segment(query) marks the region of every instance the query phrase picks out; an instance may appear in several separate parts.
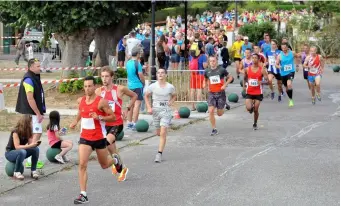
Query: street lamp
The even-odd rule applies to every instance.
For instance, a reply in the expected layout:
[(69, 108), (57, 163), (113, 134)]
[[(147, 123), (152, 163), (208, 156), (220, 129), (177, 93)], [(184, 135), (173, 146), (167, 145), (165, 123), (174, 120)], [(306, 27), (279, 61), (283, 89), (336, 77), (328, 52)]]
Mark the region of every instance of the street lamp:
[(156, 80), (156, 70), (155, 53), (155, 12), (156, 0), (152, 0), (152, 22), (151, 33), (152, 41), (151, 56), (152, 60), (151, 67), (151, 80)]

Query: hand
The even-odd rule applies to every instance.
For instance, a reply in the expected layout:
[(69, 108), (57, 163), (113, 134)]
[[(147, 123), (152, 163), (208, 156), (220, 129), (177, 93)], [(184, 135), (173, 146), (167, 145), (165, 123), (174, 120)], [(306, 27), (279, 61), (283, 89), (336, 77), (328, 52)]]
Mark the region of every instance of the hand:
[(152, 114), (152, 108), (148, 107), (150, 108), (147, 108), (147, 112), (150, 114)]
[(32, 142), (32, 143), (28, 145), (32, 148), (36, 147), (41, 143), (36, 142)]
[(71, 123), (70, 126), (71, 129), (74, 129), (77, 124), (77, 122), (75, 121)]
[(98, 117), (97, 113), (93, 112), (89, 114), (89, 116), (95, 119), (99, 120), (99, 115)]
[(123, 120), (126, 120), (127, 119), (127, 115), (128, 111), (127, 110), (123, 110), (122, 112), (122, 116)]
[(227, 86), (228, 85), (223, 85), (221, 88), (222, 91), (226, 91), (225, 90)]
[(38, 123), (41, 123), (43, 121), (44, 117), (43, 115), (39, 114), (37, 115)]

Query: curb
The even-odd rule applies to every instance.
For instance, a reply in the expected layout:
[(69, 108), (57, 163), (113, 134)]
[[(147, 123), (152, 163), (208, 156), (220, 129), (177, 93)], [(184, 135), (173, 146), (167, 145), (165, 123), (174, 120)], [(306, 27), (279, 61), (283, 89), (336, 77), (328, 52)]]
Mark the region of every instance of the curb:
[[(75, 166), (78, 165), (78, 162), (71, 162), (73, 163), (68, 163), (58, 168), (55, 168), (61, 165), (56, 165), (56, 167), (51, 168), (43, 171), (45, 172), (40, 176), (38, 180), (32, 179), (30, 179), (26, 181), (24, 180), (21, 184), (15, 185), (11, 188), (3, 190), (5, 191), (0, 192), (0, 195), (2, 195), (17, 188), (33, 182), (38, 181), (41, 179), (49, 176), (62, 171), (65, 170), (70, 169)], [(182, 128), (192, 124), (207, 120), (210, 117), (203, 117), (205, 118), (200, 118), (192, 120), (187, 123), (172, 127), (173, 126), (170, 127), (171, 131), (176, 131)], [(156, 134), (151, 134), (151, 135), (136, 141), (137, 142), (141, 142), (157, 136)], [(231, 106), (230, 110), (232, 110), (239, 107), (244, 105), (244, 103), (236, 103), (238, 104), (234, 106)], [(118, 148), (117, 149), (119, 150), (133, 146), (129, 143), (125, 145)], [(97, 157), (94, 153), (89, 157), (90, 161)]]

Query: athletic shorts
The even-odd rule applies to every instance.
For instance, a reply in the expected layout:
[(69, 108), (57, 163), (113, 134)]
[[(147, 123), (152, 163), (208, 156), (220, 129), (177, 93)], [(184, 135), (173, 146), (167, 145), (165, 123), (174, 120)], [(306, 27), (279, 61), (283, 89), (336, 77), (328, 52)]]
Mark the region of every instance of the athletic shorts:
[(306, 79), (307, 81), (308, 77), (308, 70), (303, 69), (303, 75), (304, 79)]
[(147, 63), (148, 65), (149, 59), (150, 54), (145, 52), (143, 54), (144, 63)]
[(241, 58), (234, 58), (234, 61), (241, 61)]
[(293, 81), (295, 74), (295, 72), (293, 72), (289, 74), (284, 76), (281, 76), (282, 82), (285, 87), (287, 87), (287, 81), (289, 80)]
[(190, 77), (190, 89), (202, 89), (203, 87), (203, 83), (205, 79), (204, 75), (198, 74), (191, 74)]
[(36, 115), (31, 115), (32, 117), (32, 131), (33, 135), (35, 133), (40, 133), (41, 135), (42, 131), (42, 123), (40, 123), (39, 124), (38, 119)]
[(173, 113), (170, 107), (161, 108), (157, 107), (153, 107), (152, 109), (153, 113), (153, 123), (155, 127), (155, 128), (159, 129), (161, 127), (166, 127), (166, 128), (170, 127), (171, 121), (173, 117)]
[(310, 83), (314, 83), (316, 78), (322, 78), (322, 76), (321, 75), (317, 75), (315, 76), (308, 76), (308, 80)]
[(143, 88), (135, 88), (137, 89), (132, 89), (132, 91), (136, 93), (138, 97), (137, 100), (142, 101), (143, 99)]
[(263, 99), (263, 94), (258, 95), (254, 95), (246, 94), (246, 99), (257, 100), (262, 101)]
[(118, 60), (119, 62), (122, 61), (124, 62), (125, 60), (125, 51), (119, 51), (118, 54)]
[[(105, 126), (106, 132), (107, 134), (106, 135), (110, 134), (114, 135), (115, 139), (116, 139), (118, 135), (122, 132), (123, 128), (123, 123), (122, 125), (110, 126)], [(114, 140), (112, 143), (109, 143), (107, 140), (107, 145), (109, 145), (115, 142)]]
[(80, 144), (82, 144), (90, 146), (93, 149), (91, 150), (101, 149), (105, 149), (107, 145), (107, 142), (105, 138), (98, 140), (93, 141), (87, 140), (83, 138), (80, 138), (79, 143)]
[(279, 73), (275, 74), (274, 72), (270, 71), (268, 71), (268, 74), (272, 74), (276, 79), (277, 80), (281, 80), (281, 77)]
[(207, 103), (208, 101), (208, 106), (213, 106), (218, 109), (224, 109), (226, 104), (226, 95), (225, 91), (220, 91), (222, 92), (209, 92), (208, 94), (208, 98)]
[(61, 140), (57, 142), (50, 147), (52, 148), (56, 148), (60, 149), (61, 147), (62, 140), (61, 142)]

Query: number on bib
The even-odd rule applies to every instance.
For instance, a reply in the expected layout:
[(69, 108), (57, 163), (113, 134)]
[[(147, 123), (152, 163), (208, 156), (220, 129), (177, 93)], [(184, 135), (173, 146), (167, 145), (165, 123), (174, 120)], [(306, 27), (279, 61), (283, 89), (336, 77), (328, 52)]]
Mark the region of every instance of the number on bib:
[(276, 61), (275, 62), (275, 57), (273, 56), (269, 56), (269, 64), (271, 65), (275, 65)]
[(318, 70), (318, 68), (310, 68), (310, 73), (315, 74), (317, 74)]
[(82, 118), (81, 121), (81, 128), (86, 129), (95, 129), (95, 125), (94, 120), (93, 118)]
[(292, 65), (284, 65), (284, 71), (286, 72), (287, 71), (291, 71), (292, 69)]
[(248, 82), (248, 86), (250, 86), (254, 87), (258, 86), (258, 80), (256, 79), (249, 79)]
[(221, 83), (220, 76), (218, 75), (214, 76), (212, 76), (208, 79), (210, 79), (210, 83), (213, 84), (217, 84)]
[(108, 101), (108, 103), (113, 112), (115, 112), (115, 102), (111, 101)]

